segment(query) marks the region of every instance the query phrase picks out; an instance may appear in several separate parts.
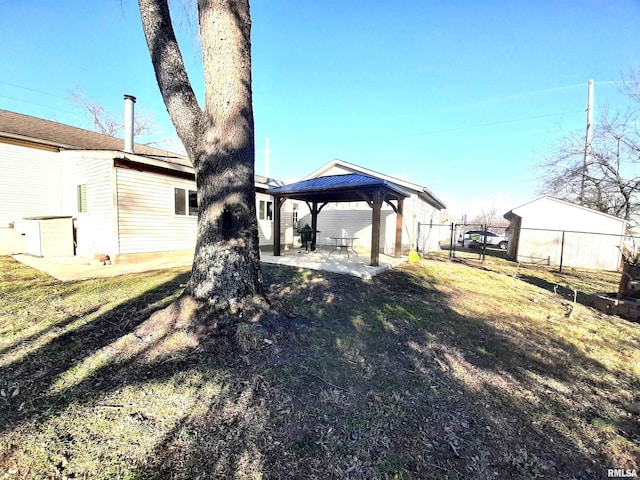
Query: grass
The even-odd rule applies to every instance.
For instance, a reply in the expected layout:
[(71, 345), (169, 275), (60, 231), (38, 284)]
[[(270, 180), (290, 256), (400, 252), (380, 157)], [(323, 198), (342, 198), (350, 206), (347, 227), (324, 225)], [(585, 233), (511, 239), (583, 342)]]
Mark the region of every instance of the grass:
[(179, 269), (66, 284), (0, 256), (0, 478), (100, 478), (159, 479), (231, 478), (242, 479), (301, 478), (395, 479), (604, 478), (608, 468), (640, 469), (640, 325), (591, 310), (589, 294), (617, 290), (618, 275), (587, 272), (553, 272), (500, 263), (453, 262), (434, 257), (387, 272), (368, 282), (346, 276), (264, 265), (265, 283), (274, 304), (287, 315), (285, 321), (241, 324), (234, 335), (213, 336), (194, 342), (188, 331), (178, 331), (146, 343), (136, 337), (136, 327), (178, 295), (189, 273)]

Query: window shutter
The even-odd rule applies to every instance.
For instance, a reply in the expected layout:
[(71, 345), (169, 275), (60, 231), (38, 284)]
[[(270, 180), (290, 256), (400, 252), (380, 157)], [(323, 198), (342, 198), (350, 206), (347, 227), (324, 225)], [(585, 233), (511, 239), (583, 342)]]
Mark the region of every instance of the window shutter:
[(85, 213), (88, 211), (87, 204), (87, 184), (82, 184), (77, 186), (77, 207), (79, 213)]
[(179, 188), (174, 188), (174, 206), (175, 210), (174, 211), (176, 215), (186, 215), (187, 211), (186, 210), (186, 194), (185, 189)]

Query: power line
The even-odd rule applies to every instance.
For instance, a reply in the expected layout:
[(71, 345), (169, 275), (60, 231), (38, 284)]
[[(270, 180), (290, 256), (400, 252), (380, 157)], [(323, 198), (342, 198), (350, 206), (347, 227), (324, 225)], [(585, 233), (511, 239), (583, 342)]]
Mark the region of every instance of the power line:
[[(0, 98), (4, 98), (10, 100), (36, 106), (57, 112), (58, 113), (62, 113), (73, 116), (77, 118), (81, 118), (84, 116), (76, 111), (72, 111), (58, 106), (53, 106), (33, 101), (6, 95), (0, 95)], [(68, 106), (71, 102), (69, 96), (63, 96), (49, 92), (9, 82), (0, 81), (0, 85), (3, 85), (22, 90), (36, 93), (50, 97), (66, 101), (64, 106)]]
[(520, 122), (525, 121), (552, 117), (565, 115), (569, 115), (577, 113), (583, 113), (583, 110), (575, 110), (577, 111), (561, 112), (557, 113), (534, 116), (491, 122), (477, 124), (457, 127), (453, 127), (449, 128), (418, 133), (416, 136), (421, 135), (429, 135), (449, 132), (470, 129), (487, 127)]
[(40, 90), (27, 87), (7, 82), (4, 82), (0, 81), (0, 85), (4, 85), (29, 91), (34, 92), (53, 97), (62, 99), (68, 101), (69, 101), (69, 97), (62, 97), (62, 96)]
[(4, 98), (10, 100), (37, 106), (43, 108), (49, 109), (54, 111), (68, 114), (76, 116), (82, 116), (78, 112), (74, 112), (67, 110), (62, 109), (58, 107), (46, 105), (39, 103), (31, 101), (4, 95), (0, 95), (0, 98)]
[(594, 84), (599, 85), (604, 85), (621, 84), (626, 83), (622, 80), (612, 80), (608, 81), (594, 81)]

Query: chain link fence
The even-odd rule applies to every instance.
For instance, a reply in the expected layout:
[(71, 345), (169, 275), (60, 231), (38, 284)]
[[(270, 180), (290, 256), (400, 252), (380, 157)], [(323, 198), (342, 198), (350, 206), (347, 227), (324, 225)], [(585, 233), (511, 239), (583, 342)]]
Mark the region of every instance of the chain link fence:
[[(620, 271), (622, 263), (621, 249), (627, 247), (631, 250), (640, 245), (640, 238), (596, 232), (530, 228), (520, 228), (515, 231), (509, 227), (480, 224), (464, 224), (453, 223), (440, 225), (418, 224), (418, 250), (425, 253), (437, 250), (446, 250), (451, 258), (472, 258), (484, 261), (487, 256), (501, 257), (524, 264), (541, 265), (557, 268), (561, 271), (564, 267), (594, 270)], [(438, 242), (433, 241), (433, 234), (438, 234)], [(432, 238), (426, 238), (427, 231)]]

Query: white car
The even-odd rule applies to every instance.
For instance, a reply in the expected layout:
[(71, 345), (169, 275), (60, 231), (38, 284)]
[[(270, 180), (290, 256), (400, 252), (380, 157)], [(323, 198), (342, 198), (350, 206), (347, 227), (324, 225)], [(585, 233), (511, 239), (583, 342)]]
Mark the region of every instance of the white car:
[(476, 247), (484, 243), (488, 246), (492, 246), (500, 248), (502, 250), (506, 250), (508, 246), (508, 238), (504, 236), (488, 231), (475, 230), (465, 231), (465, 233), (459, 237), (459, 241), (463, 246)]

